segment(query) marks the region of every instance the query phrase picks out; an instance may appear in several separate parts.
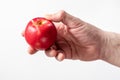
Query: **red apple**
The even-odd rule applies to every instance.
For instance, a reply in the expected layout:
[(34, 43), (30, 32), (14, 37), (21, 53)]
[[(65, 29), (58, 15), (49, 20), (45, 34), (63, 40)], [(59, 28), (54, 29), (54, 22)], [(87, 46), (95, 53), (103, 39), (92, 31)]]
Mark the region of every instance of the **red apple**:
[(25, 39), (30, 46), (35, 49), (40, 50), (44, 50), (50, 47), (55, 41), (57, 36), (57, 32), (55, 26), (52, 22), (52, 21), (49, 20), (45, 18), (41, 17), (36, 17), (38, 18), (35, 18), (30, 21), (29, 22), (26, 27), (24, 35), (25, 37)]

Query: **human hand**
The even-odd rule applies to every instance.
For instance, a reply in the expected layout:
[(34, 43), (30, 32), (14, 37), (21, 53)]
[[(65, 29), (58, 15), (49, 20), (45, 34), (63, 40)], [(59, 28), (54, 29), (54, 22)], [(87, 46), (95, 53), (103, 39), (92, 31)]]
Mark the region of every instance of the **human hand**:
[[(50, 57), (55, 57), (58, 61), (62, 61), (64, 59), (70, 59), (77, 60), (75, 59), (87, 61), (95, 60), (100, 58), (101, 43), (102, 37), (102, 33), (103, 31), (90, 24), (83, 21), (78, 18), (75, 17), (71, 15), (64, 11), (60, 11), (54, 14), (52, 14), (46, 15), (46, 18), (53, 21), (56, 27), (58, 35), (57, 34), (57, 39), (56, 41), (49, 49), (45, 50), (46, 55)], [(29, 53), (33, 54), (38, 51), (30, 47), (28, 50)]]

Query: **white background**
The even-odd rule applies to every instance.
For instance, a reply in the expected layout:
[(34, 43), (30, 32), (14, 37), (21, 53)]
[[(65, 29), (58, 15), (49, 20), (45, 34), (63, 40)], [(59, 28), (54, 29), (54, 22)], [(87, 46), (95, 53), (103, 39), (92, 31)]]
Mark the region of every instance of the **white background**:
[(62, 9), (77, 17), (78, 17), (104, 30), (112, 31), (115, 32), (119, 32), (120, 30), (120, 0), (0, 0), (0, 80), (120, 80), (120, 68), (117, 67), (105, 62), (100, 60), (91, 62), (78, 61), (66, 60), (62, 61), (64, 62), (59, 62), (54, 59), (55, 58), (50, 58), (45, 56), (44, 51), (40, 51), (36, 54), (32, 56), (27, 53), (27, 49), (28, 45), (26, 43), (24, 39), (21, 35), (21, 33), (24, 29), (28, 21), (34, 17), (43, 16), (48, 13), (54, 13)]

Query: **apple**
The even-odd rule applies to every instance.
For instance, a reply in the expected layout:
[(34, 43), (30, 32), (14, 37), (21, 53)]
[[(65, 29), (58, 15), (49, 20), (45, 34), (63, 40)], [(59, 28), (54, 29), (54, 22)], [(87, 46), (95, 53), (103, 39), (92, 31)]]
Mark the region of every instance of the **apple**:
[(52, 23), (53, 22), (43, 17), (37, 17), (35, 18), (34, 18), (28, 22), (27, 27), (26, 25), (24, 36), (27, 43), (33, 48), (39, 50), (44, 50), (48, 48), (53, 44), (55, 43), (57, 35), (57, 31), (55, 25)]

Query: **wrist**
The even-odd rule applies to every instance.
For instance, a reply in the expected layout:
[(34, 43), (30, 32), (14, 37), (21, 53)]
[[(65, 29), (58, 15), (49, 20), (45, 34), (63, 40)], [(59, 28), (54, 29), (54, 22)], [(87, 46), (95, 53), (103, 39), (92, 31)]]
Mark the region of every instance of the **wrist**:
[(101, 59), (107, 62), (117, 66), (120, 66), (120, 34), (115, 33), (111, 32), (104, 32), (104, 34), (102, 38), (102, 42), (101, 40), (102, 44), (101, 43), (102, 47), (101, 45), (100, 55), (100, 59)]

